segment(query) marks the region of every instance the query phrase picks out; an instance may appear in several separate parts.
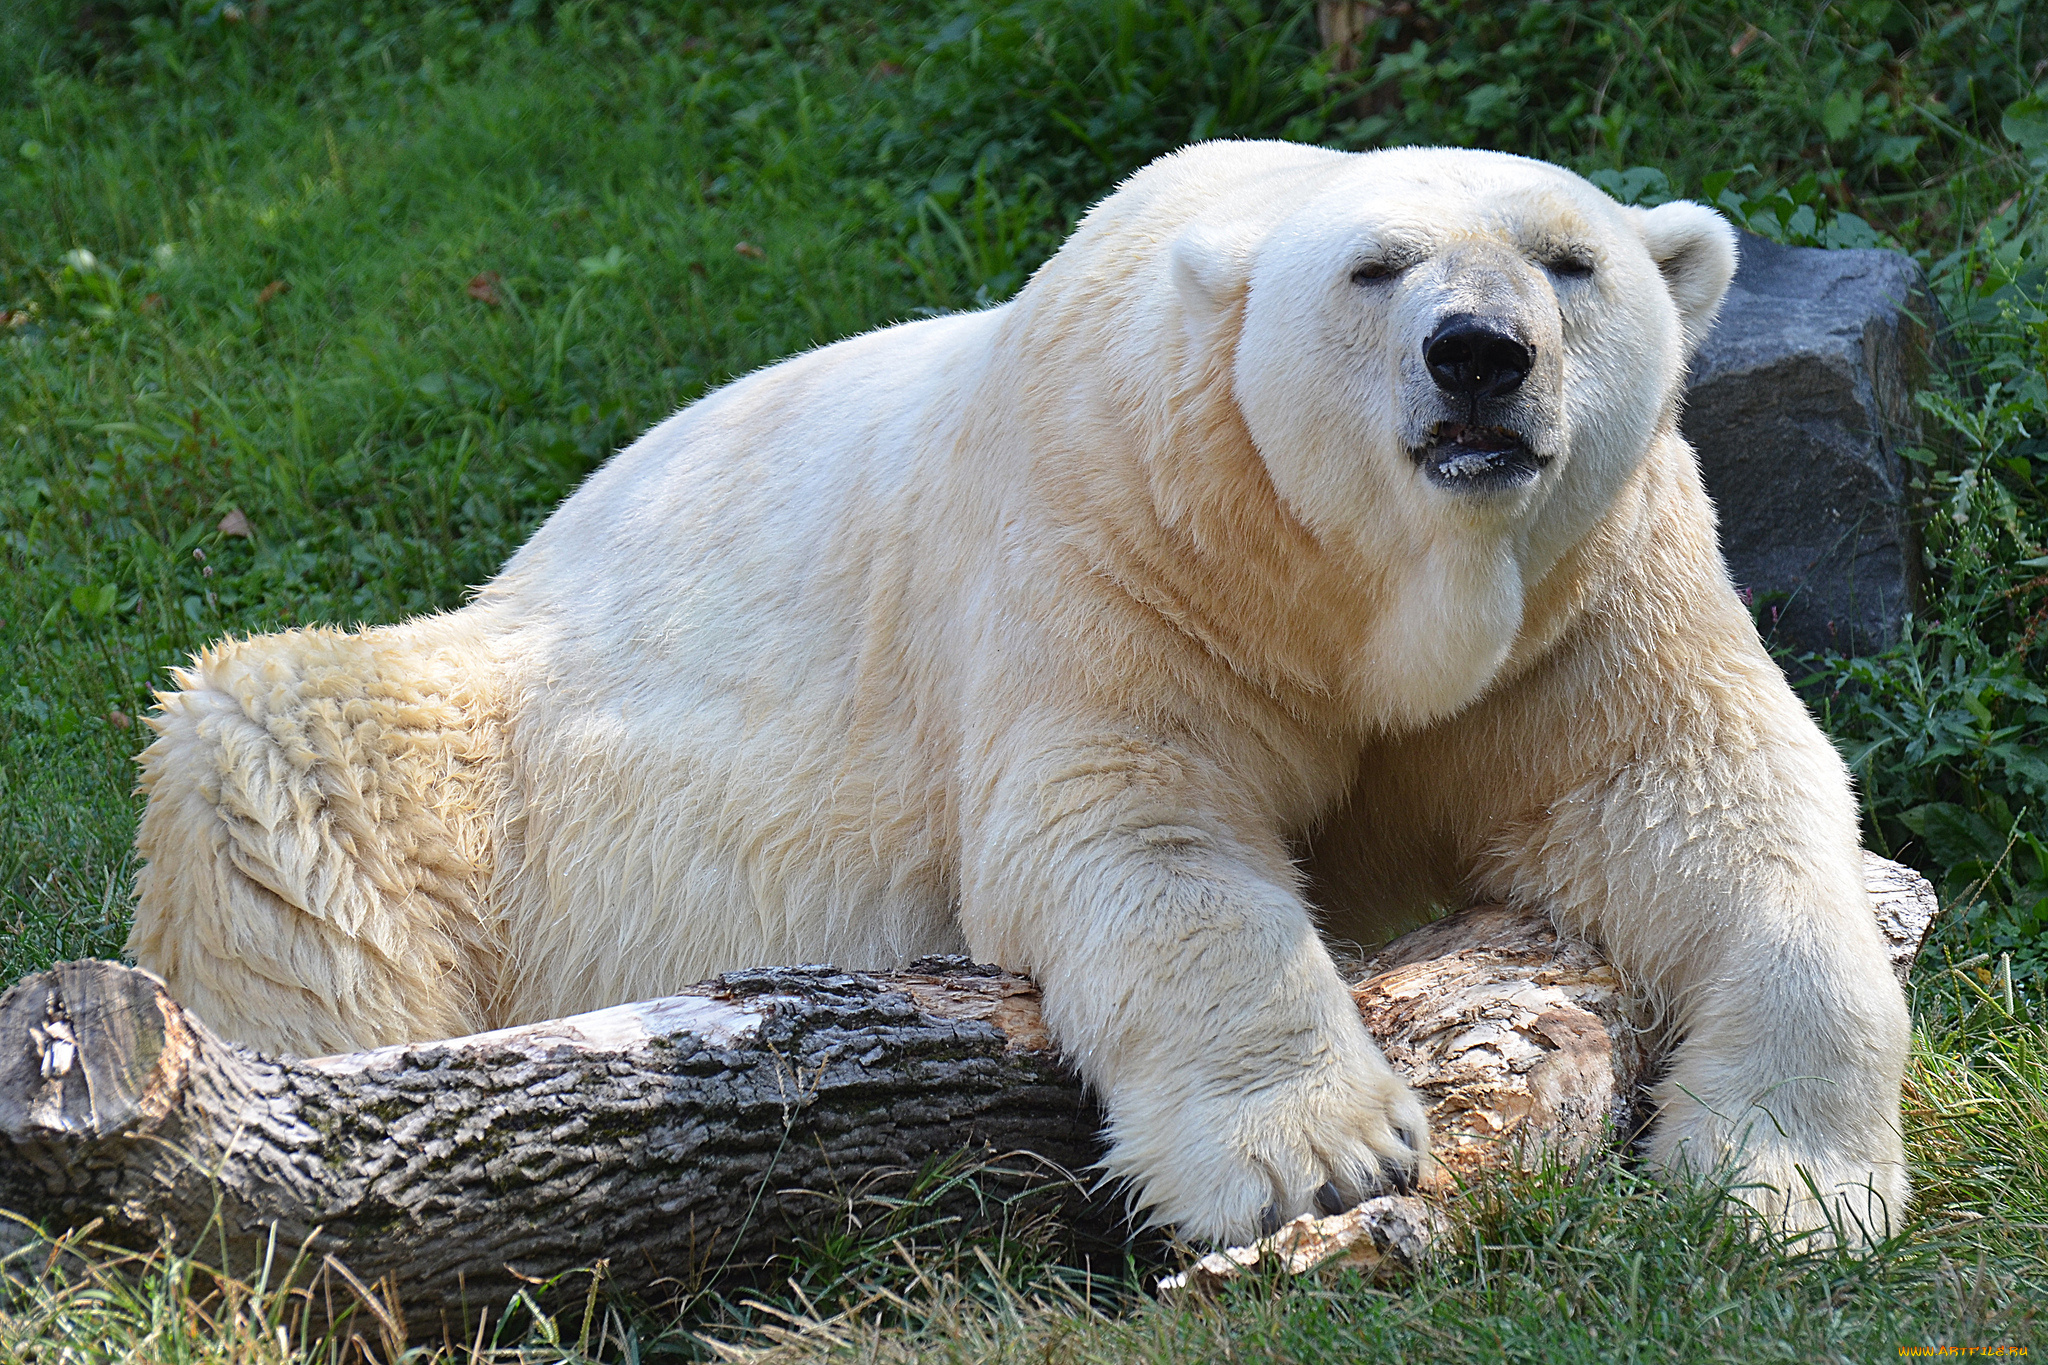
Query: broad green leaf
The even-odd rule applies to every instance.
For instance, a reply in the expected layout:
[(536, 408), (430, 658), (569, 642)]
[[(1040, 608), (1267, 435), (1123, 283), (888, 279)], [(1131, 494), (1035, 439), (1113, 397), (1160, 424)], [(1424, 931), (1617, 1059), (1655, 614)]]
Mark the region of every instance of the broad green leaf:
[(1861, 92), (1837, 91), (1828, 96), (1821, 109), (1821, 123), (1829, 141), (1839, 141), (1845, 138), (1859, 126), (1864, 115), (1865, 103)]
[(1653, 205), (1668, 201), (1672, 195), (1668, 176), (1660, 169), (1644, 165), (1624, 169), (1605, 169), (1593, 172), (1587, 178), (1594, 185), (1622, 204), (1642, 204)]
[(118, 596), (118, 590), (115, 584), (94, 585), (80, 584), (71, 589), (69, 599), (73, 609), (82, 616), (92, 619), (104, 617), (112, 611)]
[(2037, 93), (2016, 101), (2005, 109), (2000, 125), (2005, 136), (2032, 156), (2039, 157), (2048, 154), (2048, 95)]

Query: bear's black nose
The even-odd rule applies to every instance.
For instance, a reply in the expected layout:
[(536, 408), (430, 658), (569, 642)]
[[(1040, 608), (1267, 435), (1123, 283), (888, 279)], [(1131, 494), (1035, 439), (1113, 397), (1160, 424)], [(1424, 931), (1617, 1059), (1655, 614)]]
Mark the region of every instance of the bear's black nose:
[(1437, 386), (1448, 394), (1474, 399), (1491, 399), (1510, 393), (1521, 384), (1534, 363), (1534, 351), (1504, 329), (1500, 323), (1461, 313), (1446, 318), (1424, 343), (1424, 359)]

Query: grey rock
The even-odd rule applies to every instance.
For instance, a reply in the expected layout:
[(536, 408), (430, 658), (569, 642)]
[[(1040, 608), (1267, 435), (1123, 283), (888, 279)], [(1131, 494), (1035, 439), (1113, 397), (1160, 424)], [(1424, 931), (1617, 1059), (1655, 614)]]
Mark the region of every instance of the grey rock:
[(1736, 586), (1760, 601), (1759, 626), (1770, 645), (1871, 653), (1895, 640), (1918, 589), (1921, 552), (1906, 501), (1906, 476), (1897, 450), (1920, 439), (1911, 393), (1927, 371), (1937, 311), (1917, 264), (1897, 252), (1787, 247), (1744, 232), (1739, 268), (1720, 318), (1693, 364), (1682, 422), (1719, 513), (1722, 549)]

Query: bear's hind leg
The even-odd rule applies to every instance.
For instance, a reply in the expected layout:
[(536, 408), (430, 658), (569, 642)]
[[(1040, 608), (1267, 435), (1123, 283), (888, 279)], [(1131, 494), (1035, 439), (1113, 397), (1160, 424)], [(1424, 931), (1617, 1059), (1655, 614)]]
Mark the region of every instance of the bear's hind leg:
[(155, 740), (140, 758), (147, 805), (138, 833), (137, 913), (128, 948), (140, 964), (164, 977), (174, 995), (224, 1036), (269, 1050), (308, 1056), (466, 1033), (485, 1028), (500, 955), (486, 906), (497, 764), (496, 723), (478, 690), (489, 670), (465, 667), (448, 616), (401, 627), (357, 633), (307, 629), (219, 644), (176, 674), (180, 690), (159, 695)]

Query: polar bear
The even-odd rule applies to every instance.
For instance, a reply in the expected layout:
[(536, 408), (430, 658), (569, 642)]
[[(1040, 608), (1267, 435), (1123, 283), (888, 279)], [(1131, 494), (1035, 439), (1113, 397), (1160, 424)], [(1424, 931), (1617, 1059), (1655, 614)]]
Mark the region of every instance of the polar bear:
[(739, 380), (664, 421), (594, 474), (463, 610), (356, 633), (314, 629), (222, 643), (196, 658), (152, 719), (133, 954), (219, 1030), (265, 1048), (312, 1054), (478, 1030), (662, 994), (727, 968), (809, 960), (873, 969), (960, 950), (1036, 977), (1051, 1031), (1106, 1104), (1109, 1170), (1153, 1221), (1225, 1239), (1408, 1181), (1427, 1156), (1426, 1116), (1364, 1030), (1318, 931), (1364, 940), (1427, 907), (1480, 897), (1537, 906), (1599, 943), (1676, 1030), (1648, 1155), (1668, 1172), (1736, 1166), (1747, 1198), (1784, 1226), (1882, 1230), (1908, 1194), (1898, 1117), (1908, 1018), (1867, 905), (1847, 772), (1767, 656), (1718, 559), (1712, 510), (1675, 424), (1683, 374), (1732, 276), (1732, 233), (1702, 205), (1623, 208), (1566, 170), (1498, 153), (1405, 149), (1366, 154), (1249, 141), (1189, 147), (1128, 179), (1009, 304), (859, 335)]

